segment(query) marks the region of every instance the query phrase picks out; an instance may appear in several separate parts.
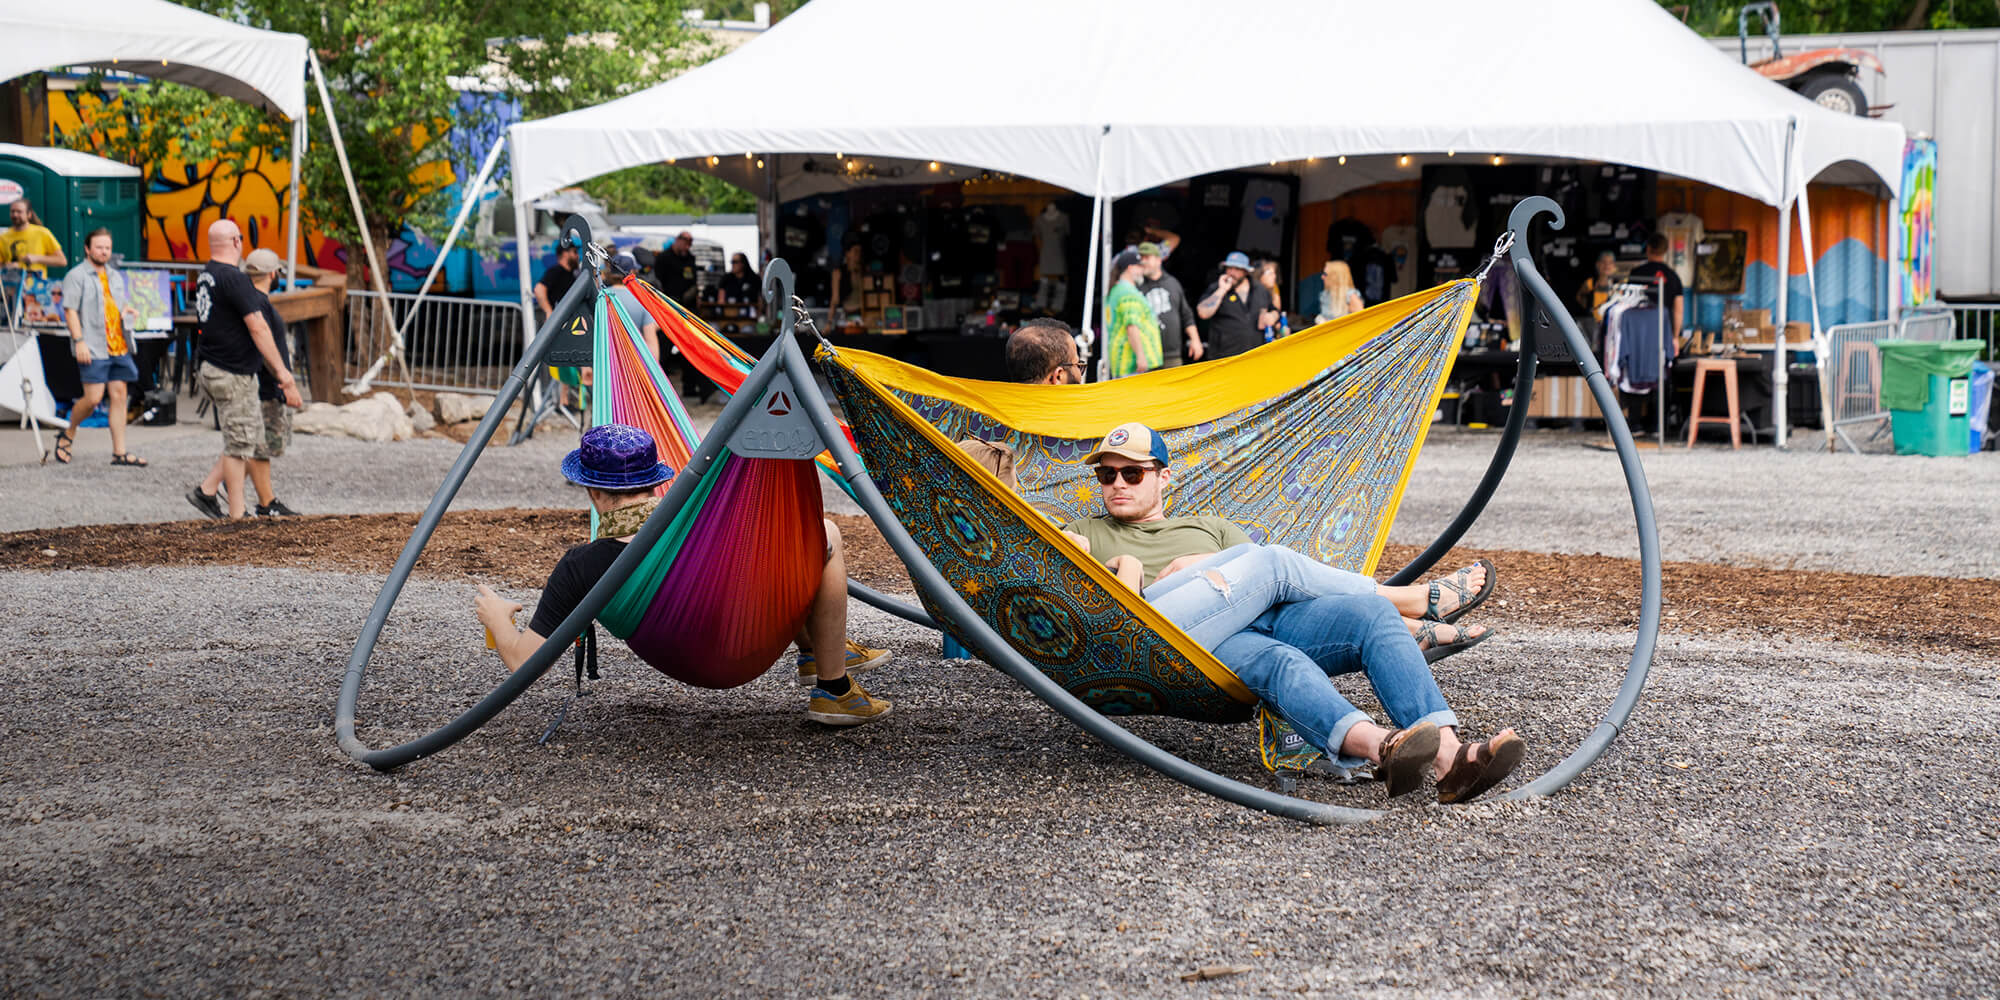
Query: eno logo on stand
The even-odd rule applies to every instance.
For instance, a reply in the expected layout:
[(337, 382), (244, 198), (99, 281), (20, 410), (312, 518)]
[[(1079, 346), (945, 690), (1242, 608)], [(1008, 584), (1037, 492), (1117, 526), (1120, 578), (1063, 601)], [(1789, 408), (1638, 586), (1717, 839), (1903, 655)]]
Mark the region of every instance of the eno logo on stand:
[(817, 432), (797, 403), (797, 391), (785, 373), (780, 372), (773, 377), (761, 405), (747, 414), (729, 438), (729, 450), (737, 455), (767, 458), (810, 460), (826, 449)]

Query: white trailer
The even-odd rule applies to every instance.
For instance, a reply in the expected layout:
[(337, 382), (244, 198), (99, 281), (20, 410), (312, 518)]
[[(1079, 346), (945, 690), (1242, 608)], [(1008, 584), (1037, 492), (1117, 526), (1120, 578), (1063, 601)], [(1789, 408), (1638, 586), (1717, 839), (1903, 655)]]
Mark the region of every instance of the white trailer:
[[(1783, 36), (1782, 45), (1787, 54), (1825, 48), (1858, 48), (1874, 54), (1884, 66), (1884, 74), (1863, 71), (1857, 79), (1872, 108), (1884, 108), (1880, 117), (1903, 125), (1912, 134), (1927, 134), (1938, 142), (1938, 163), (1933, 221), (1934, 282), (1940, 296), (1949, 299), (2000, 299), (2000, 29)], [(1753, 35), (1747, 45), (1752, 62), (1772, 56), (1770, 39)], [(1726, 36), (1712, 41), (1732, 57), (1739, 57), (1739, 38)]]

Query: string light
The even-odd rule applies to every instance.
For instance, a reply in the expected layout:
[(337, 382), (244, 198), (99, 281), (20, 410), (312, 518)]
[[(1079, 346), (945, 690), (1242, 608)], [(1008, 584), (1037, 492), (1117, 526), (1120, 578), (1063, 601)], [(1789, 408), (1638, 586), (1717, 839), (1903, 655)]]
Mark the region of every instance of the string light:
[(1491, 157), (1491, 163), (1496, 166), (1501, 165), (1503, 159), (1501, 155), (1496, 154)]
[(1455, 150), (1448, 150), (1446, 154), (1448, 158), (1455, 157)]
[(929, 171), (934, 173), (941, 171), (941, 164), (937, 161), (930, 161), (928, 165)]
[(719, 164), (719, 157), (712, 155), (707, 158), (708, 165), (715, 166)]
[(1337, 158), (1337, 164), (1344, 166), (1347, 161), (1347, 157), (1344, 155), (1342, 155)]
[(1398, 162), (1399, 166), (1407, 167), (1410, 162), (1410, 156), (1406, 154), (1399, 157)]
[(762, 158), (758, 158), (755, 162), (756, 167), (761, 168), (765, 167), (765, 162)]

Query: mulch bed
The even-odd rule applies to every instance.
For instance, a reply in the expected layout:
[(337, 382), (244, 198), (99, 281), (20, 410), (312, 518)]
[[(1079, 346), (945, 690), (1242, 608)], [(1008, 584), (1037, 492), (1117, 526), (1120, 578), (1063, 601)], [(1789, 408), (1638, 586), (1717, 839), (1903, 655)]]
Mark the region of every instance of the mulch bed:
[[(2000, 649), (2000, 580), (1875, 575), (1799, 570), (1776, 570), (1693, 563), (1665, 564), (1663, 630), (1691, 635), (1744, 634), (1842, 640), (1898, 649), (1983, 652)], [(107, 524), (0, 534), (0, 564), (14, 569), (146, 566), (251, 565), (387, 574), (415, 527), (416, 514), (305, 517), (286, 521), (187, 521), (152, 524)], [(1457, 550), (1440, 565), (1449, 569), (1486, 555), (1500, 567), (1501, 586), (1471, 621), (1521, 628), (1566, 627), (1626, 631), (1637, 623), (1639, 566), (1635, 559), (1512, 551)], [(422, 574), (535, 590), (566, 548), (584, 539), (589, 522), (581, 510), (503, 509), (447, 513), (418, 564)], [(879, 590), (909, 592), (908, 576), (872, 523), (861, 517), (835, 515), (848, 544), (848, 572)], [(1397, 567), (1416, 555), (1417, 548), (1391, 545), (1382, 566)]]

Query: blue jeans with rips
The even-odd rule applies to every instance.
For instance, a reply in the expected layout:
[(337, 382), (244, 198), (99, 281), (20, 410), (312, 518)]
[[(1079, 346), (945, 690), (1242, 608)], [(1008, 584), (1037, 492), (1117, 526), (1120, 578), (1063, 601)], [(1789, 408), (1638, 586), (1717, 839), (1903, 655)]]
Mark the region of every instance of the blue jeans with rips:
[(1329, 678), (1362, 670), (1397, 729), (1428, 721), (1440, 727), (1459, 725), (1455, 713), (1448, 707), (1429, 668), (1394, 607), (1384, 598), (1373, 595), (1329, 595), (1270, 608), (1249, 626), (1211, 648), (1248, 688), (1314, 745), (1350, 768), (1364, 761), (1339, 753), (1348, 730), (1369, 718), (1341, 695)]
[(1377, 584), (1371, 577), (1332, 567), (1283, 546), (1242, 544), (1214, 554), (1195, 565), (1172, 574), (1142, 591), (1147, 601), (1209, 650), (1246, 628), (1273, 607), (1328, 596), (1365, 596), (1377, 594)]

